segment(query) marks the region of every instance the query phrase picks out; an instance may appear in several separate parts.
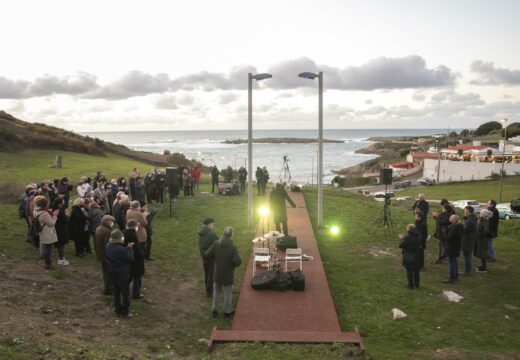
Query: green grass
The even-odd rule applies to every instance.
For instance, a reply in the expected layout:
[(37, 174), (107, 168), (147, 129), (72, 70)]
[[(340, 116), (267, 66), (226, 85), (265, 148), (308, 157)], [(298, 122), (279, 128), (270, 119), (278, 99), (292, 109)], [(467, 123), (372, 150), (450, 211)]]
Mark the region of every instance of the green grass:
[[(0, 259), (0, 276), (0, 359), (107, 359), (175, 358), (262, 359), (342, 359), (351, 353), (351, 348), (335, 345), (235, 344), (217, 345), (211, 355), (198, 339), (207, 339), (214, 326), (229, 328), (232, 322), (221, 318), (214, 320), (209, 317), (210, 302), (204, 295), (201, 264), (198, 253), (196, 231), (201, 220), (207, 216), (215, 217), (217, 233), (229, 224), (236, 228), (235, 240), (244, 262), (235, 275), (234, 298), (236, 302), (249, 254), (253, 232), (246, 224), (247, 197), (198, 196), (193, 199), (179, 199), (174, 202), (174, 217), (169, 217), (168, 205), (153, 205), (160, 211), (155, 223), (153, 255), (158, 260), (146, 263), (146, 274), (143, 283), (146, 302), (132, 302), (132, 311), (137, 315), (129, 322), (116, 322), (113, 316), (110, 299), (101, 295), (101, 276), (99, 265), (92, 256), (82, 260), (72, 257), (73, 245), (67, 245), (66, 254), (72, 266), (49, 273), (44, 272), (34, 250), (24, 243), (25, 224), (16, 217), (16, 205), (0, 204)], [(508, 310), (503, 305), (510, 304), (520, 307), (520, 290), (517, 279), (520, 275), (519, 235), (520, 221), (501, 222), (500, 236), (495, 245), (500, 261), (489, 266), (489, 273), (463, 279), (454, 287), (440, 282), (448, 273), (447, 264), (433, 265), (437, 241), (428, 242), (426, 270), (422, 275), (420, 291), (410, 291), (405, 286), (405, 273), (400, 264), (397, 234), (385, 240), (381, 233), (374, 230), (374, 221), (382, 207), (381, 203), (352, 194), (332, 190), (326, 193), (324, 200), (325, 224), (338, 224), (342, 232), (334, 238), (325, 231), (318, 231), (318, 243), (341, 325), (344, 330), (359, 329), (368, 350), (361, 358), (374, 359), (488, 359), (517, 357), (520, 310)], [(134, 165), (146, 171), (147, 165), (115, 156), (97, 157), (62, 152), (65, 169), (49, 169), (56, 152), (42, 152), (21, 154), (0, 154), (0, 175), (2, 180), (37, 181), (46, 178), (69, 176), (72, 180), (101, 170), (109, 177), (128, 174)], [(482, 199), (471, 192), (475, 188), (465, 185), (444, 185), (421, 189), (432, 199), (443, 193), (428, 193), (444, 189), (448, 198), (474, 198), (485, 202), (491, 190), (483, 183), (480, 188)], [(392, 216), (398, 223), (396, 234), (411, 220), (409, 201), (392, 205)], [(440, 295), (443, 289), (452, 289), (466, 297), (460, 304), (446, 302)], [(305, 193), (312, 221), (316, 219), (316, 194), (312, 190)], [(401, 321), (392, 321), (391, 309), (395, 307), (402, 309), (410, 317)], [(58, 309), (50, 314), (41, 314), (40, 307)], [(396, 256), (370, 254), (370, 250), (389, 252)], [(506, 182), (507, 189), (515, 185)], [(430, 221), (431, 234), (434, 221)], [(209, 190), (204, 184), (201, 190)]]
[[(451, 201), (460, 200), (476, 200), (482, 202), (486, 202), (490, 199), (494, 199), (499, 203), (500, 183), (500, 179), (496, 180), (472, 181), (447, 184), (442, 184), (431, 186), (404, 190), (399, 192), (397, 196), (409, 195), (415, 198), (420, 192), (424, 193), (427, 198), (439, 200), (445, 198)], [(520, 176), (504, 176), (502, 202), (509, 202), (514, 198), (520, 198)]]

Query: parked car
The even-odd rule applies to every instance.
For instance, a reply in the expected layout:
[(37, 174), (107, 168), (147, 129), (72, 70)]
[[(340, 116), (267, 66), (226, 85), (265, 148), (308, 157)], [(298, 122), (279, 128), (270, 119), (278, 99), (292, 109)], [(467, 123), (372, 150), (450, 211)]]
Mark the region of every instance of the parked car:
[(390, 198), (395, 197), (395, 193), (390, 191), (385, 193), (384, 191), (379, 191), (381, 192), (376, 192), (373, 194), (375, 198), (383, 198), (387, 197)]
[(406, 188), (411, 186), (411, 184), (412, 184), (410, 180), (405, 180), (403, 181), (395, 182), (394, 185), (394, 189)]
[(511, 200), (510, 208), (513, 212), (518, 213), (520, 213), (520, 198), (515, 199)]
[(497, 210), (498, 210), (499, 214), (499, 219), (503, 219), (507, 220), (514, 219), (520, 219), (520, 213), (515, 212), (511, 209), (511, 205), (508, 203), (503, 203), (495, 205)]
[(423, 185), (426, 186), (435, 185), (435, 181), (434, 179), (426, 178), (422, 177), (424, 178), (417, 179), (417, 184)]
[(457, 208), (463, 209), (467, 206), (471, 206), (474, 208), (474, 212), (476, 213), (480, 213), (481, 207), (480, 208), (480, 203), (474, 200), (457, 200), (459, 201), (454, 201), (452, 204)]

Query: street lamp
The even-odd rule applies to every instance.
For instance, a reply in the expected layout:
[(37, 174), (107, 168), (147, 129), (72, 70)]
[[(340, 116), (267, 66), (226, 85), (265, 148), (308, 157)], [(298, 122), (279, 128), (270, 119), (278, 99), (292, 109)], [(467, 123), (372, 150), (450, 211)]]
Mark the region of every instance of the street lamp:
[(503, 178), (504, 173), (505, 153), (506, 144), (507, 136), (507, 123), (508, 119), (504, 117), (501, 121), (502, 125), (503, 123), (504, 131), (504, 138), (503, 143), (502, 160), (501, 173), (500, 182), (500, 190), (499, 201), (501, 204), (502, 200)]
[(318, 74), (309, 72), (304, 72), (297, 75), (301, 78), (315, 80), (313, 79), (318, 78), (319, 84), (319, 119), (318, 142), (318, 174), (317, 178), (318, 194), (318, 226), (321, 226), (323, 222), (323, 191), (322, 187), (323, 167), (323, 72), (319, 72)]
[(248, 73), (248, 225), (251, 226), (253, 222), (253, 203), (252, 180), (252, 170), (253, 172), (252, 163), (252, 80), (254, 79), (258, 81), (264, 80), (272, 77), (272, 75), (267, 73), (262, 73), (253, 75), (252, 73)]

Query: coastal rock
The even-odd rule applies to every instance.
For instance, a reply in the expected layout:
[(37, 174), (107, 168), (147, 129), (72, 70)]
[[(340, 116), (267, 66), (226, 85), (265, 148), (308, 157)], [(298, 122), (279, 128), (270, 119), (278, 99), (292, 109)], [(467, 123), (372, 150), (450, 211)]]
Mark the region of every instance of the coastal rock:
[[(304, 144), (309, 143), (316, 143), (319, 139), (311, 138), (301, 138), (283, 137), (281, 138), (264, 138), (252, 139), (253, 143), (300, 143)], [(227, 140), (221, 142), (227, 144), (243, 144), (248, 143), (248, 139), (238, 139), (234, 140)], [(323, 139), (323, 143), (345, 143), (341, 140)]]

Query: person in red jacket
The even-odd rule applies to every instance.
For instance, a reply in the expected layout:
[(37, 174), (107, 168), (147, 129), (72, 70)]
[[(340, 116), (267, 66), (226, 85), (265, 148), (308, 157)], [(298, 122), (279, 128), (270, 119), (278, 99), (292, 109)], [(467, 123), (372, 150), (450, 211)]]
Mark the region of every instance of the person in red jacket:
[(192, 172), (194, 179), (194, 183), (196, 190), (199, 190), (199, 181), (200, 183), (201, 174), (200, 169), (196, 165), (192, 167)]

